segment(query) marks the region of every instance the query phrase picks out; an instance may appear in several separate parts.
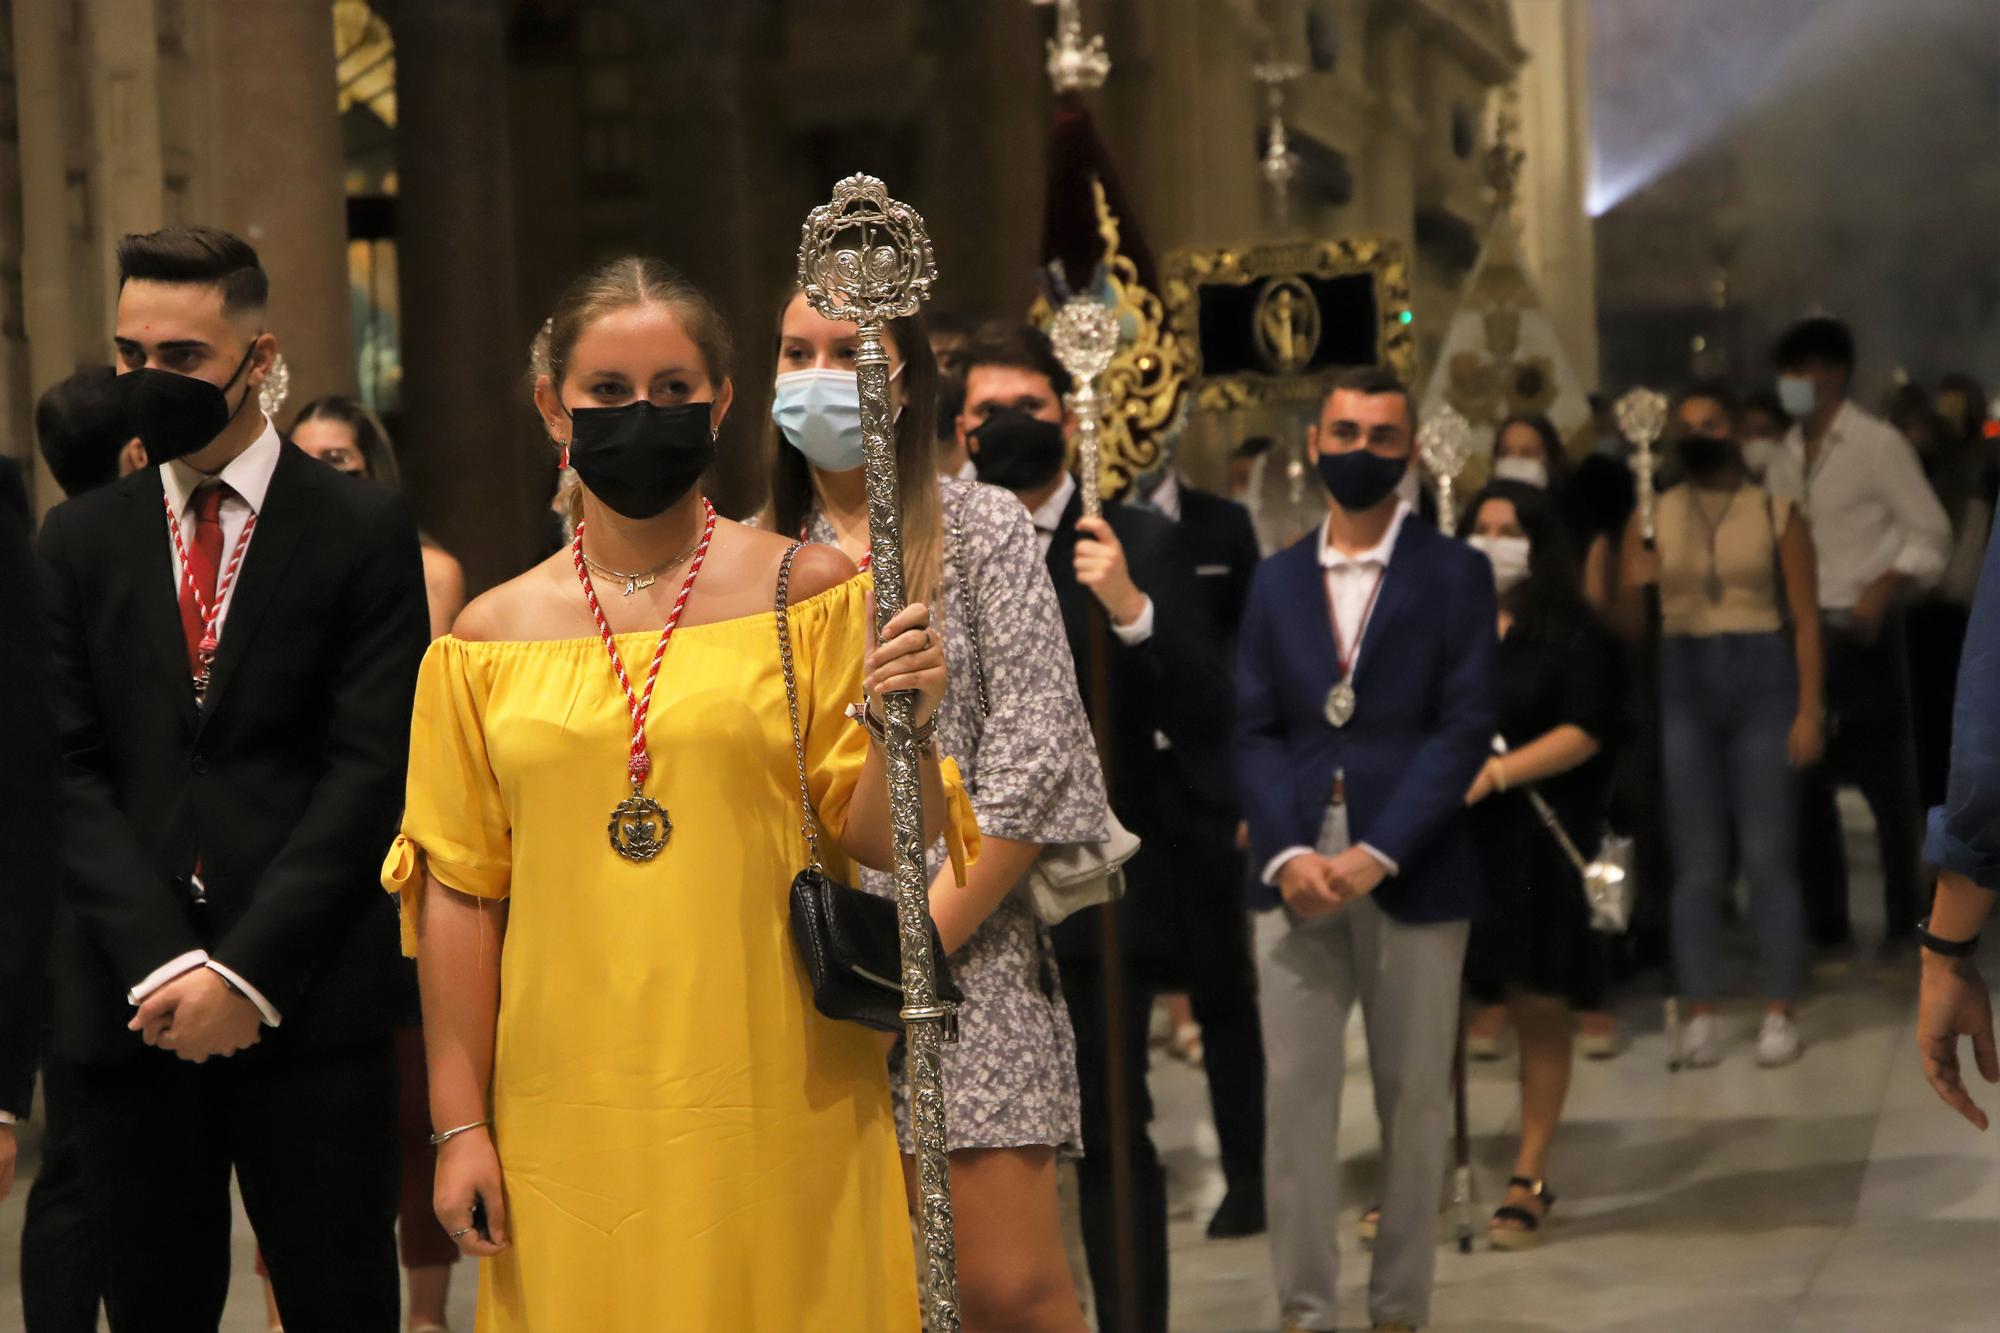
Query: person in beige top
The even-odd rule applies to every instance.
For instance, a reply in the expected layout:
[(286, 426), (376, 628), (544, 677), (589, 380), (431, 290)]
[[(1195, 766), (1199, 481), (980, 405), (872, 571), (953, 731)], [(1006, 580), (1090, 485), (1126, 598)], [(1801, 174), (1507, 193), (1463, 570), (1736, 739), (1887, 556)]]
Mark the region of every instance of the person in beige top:
[(1628, 624), (1641, 623), (1644, 588), (1658, 586), (1661, 624), (1659, 679), (1666, 814), (1676, 864), (1671, 931), (1679, 991), (1692, 1007), (1681, 1054), (1692, 1067), (1714, 1066), (1722, 1051), (1714, 1011), (1719, 983), (1722, 903), (1730, 881), (1732, 839), (1749, 882), (1766, 1011), (1756, 1047), (1760, 1065), (1788, 1064), (1801, 1049), (1793, 1009), (1803, 969), (1803, 911), (1797, 867), (1798, 771), (1818, 760), (1823, 748), (1821, 655), (1813, 542), (1805, 516), (1788, 500), (1770, 495), (1750, 477), (1735, 437), (1737, 406), (1727, 390), (1705, 386), (1689, 392), (1676, 409), (1677, 449), (1686, 479), (1658, 497), (1655, 551), (1646, 549), (1636, 516), (1625, 533), (1623, 607)]

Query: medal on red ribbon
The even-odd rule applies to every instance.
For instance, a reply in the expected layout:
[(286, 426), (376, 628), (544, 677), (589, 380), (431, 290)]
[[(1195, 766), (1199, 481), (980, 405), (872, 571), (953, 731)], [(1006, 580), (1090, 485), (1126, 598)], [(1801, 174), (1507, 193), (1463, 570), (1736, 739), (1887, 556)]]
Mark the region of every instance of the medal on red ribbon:
[(612, 810), (607, 832), (613, 848), (621, 857), (634, 862), (648, 862), (659, 854), (673, 831), (666, 809), (643, 792), (651, 767), (645, 736), (646, 721), (667, 646), (675, 630), (703, 564), (715, 528), (716, 512), (704, 497), (704, 526), (701, 539), (694, 549), (687, 574), (665, 622), (642, 693), (635, 693), (592, 583), (583, 550), (584, 523), (578, 522), (572, 544), (573, 564), (615, 674), (625, 696), (632, 725), (627, 771), (632, 792)]
[(168, 522), (184, 585), (193, 602), (202, 625), (202, 636), (197, 645), (197, 664), (192, 680), (197, 706), (203, 705), (212, 677), (212, 668), (219, 646), (219, 627), (222, 608), (239, 570), (257, 521), (255, 511), (250, 514), (232, 549), (228, 560), (221, 570), (212, 605), (205, 600), (196, 584), (181, 529), (180, 520), (171, 499), (163, 496)]

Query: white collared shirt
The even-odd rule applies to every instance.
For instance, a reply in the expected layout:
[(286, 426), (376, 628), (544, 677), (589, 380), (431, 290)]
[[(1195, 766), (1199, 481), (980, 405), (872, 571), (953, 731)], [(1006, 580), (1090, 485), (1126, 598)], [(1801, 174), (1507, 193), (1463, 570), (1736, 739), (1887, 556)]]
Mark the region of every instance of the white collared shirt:
[[(1070, 501), (1078, 489), (1075, 478), (1065, 471), (1057, 491), (1039, 506), (1030, 510), (1031, 522), (1036, 532), (1038, 545), (1043, 557), (1047, 557)], [(1155, 624), (1155, 604), (1148, 594), (1143, 610), (1129, 625), (1111, 624), (1112, 633), (1126, 646), (1137, 646), (1152, 638)]]
[[(224, 568), (252, 514), (261, 512), (281, 453), (281, 439), (267, 415), (264, 430), (255, 441), (212, 478), (178, 459), (160, 466), (163, 491), (180, 524), (183, 543), (191, 549), (195, 540), (196, 516), (191, 502), (196, 489), (205, 482), (217, 479), (232, 488), (219, 507)], [(205, 950), (192, 950), (164, 963), (128, 991), (128, 1002), (137, 1005), (162, 986), (197, 967), (208, 966), (251, 1000), (268, 1026), (277, 1027), (282, 1016), (258, 990), (236, 972), (210, 959)], [(174, 580), (173, 593), (178, 604), (185, 581), (179, 553), (168, 534), (170, 565)], [(223, 638), (236, 585), (234, 580), (221, 593), (216, 638)]]
[[(1408, 500), (1400, 500), (1382, 539), (1368, 550), (1351, 554), (1339, 550), (1332, 544), (1330, 519), (1320, 525), (1317, 552), (1330, 604), (1339, 623), (1334, 632), (1337, 649), (1347, 652), (1348, 680), (1358, 671), (1361, 643), (1372, 607), (1402, 528), (1413, 509)], [(1315, 851), (1311, 846), (1297, 845), (1281, 850), (1263, 867), (1262, 882), (1275, 886), (1280, 868), (1296, 856)], [(1365, 842), (1357, 844), (1394, 876), (1400, 867), (1376, 847)]]
[(1820, 607), (1828, 611), (1851, 611), (1867, 587), (1889, 570), (1901, 573), (1921, 587), (1934, 584), (1946, 568), (1952, 545), (1951, 523), (1926, 478), (1913, 447), (1894, 427), (1849, 402), (1843, 403), (1829, 427), (1813, 466), (1807, 467), (1802, 424), (1793, 426), (1767, 472), (1765, 486), (1775, 495), (1801, 495), (1818, 555)]
[(1151, 494), (1145, 498), (1144, 504), (1172, 521), (1179, 522), (1182, 516), (1182, 495), (1177, 473), (1169, 471)]
[(1330, 521), (1321, 525), (1318, 540), (1318, 555), (1329, 598), (1338, 622), (1335, 632), (1338, 649), (1349, 654), (1347, 665), (1350, 675), (1358, 669), (1360, 649), (1366, 621), (1372, 613), (1371, 604), (1386, 570), (1401, 529), (1413, 509), (1407, 501), (1401, 501), (1397, 507), (1381, 541), (1368, 550), (1350, 555), (1333, 547), (1330, 537)]

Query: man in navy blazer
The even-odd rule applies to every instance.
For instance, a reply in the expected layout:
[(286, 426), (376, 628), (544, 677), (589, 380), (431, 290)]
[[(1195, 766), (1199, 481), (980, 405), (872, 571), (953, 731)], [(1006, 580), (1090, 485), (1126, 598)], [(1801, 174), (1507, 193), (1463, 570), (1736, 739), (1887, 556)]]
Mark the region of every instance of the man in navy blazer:
[(1376, 1330), (1417, 1329), (1428, 1320), (1462, 959), (1480, 888), (1478, 861), (1463, 802), (1495, 735), (1496, 604), (1491, 569), (1480, 554), (1440, 534), (1396, 494), (1412, 463), (1415, 414), (1409, 391), (1390, 373), (1362, 370), (1337, 380), (1310, 435), (1310, 451), (1331, 495), (1326, 523), (1258, 568), (1239, 644), (1237, 742), (1240, 789), (1262, 882), (1251, 892), (1268, 1071), (1266, 1172), (1272, 1249), (1282, 1313), (1290, 1330), (1333, 1329), (1337, 1323), (1339, 1170), (1336, 1143), (1348, 1014), (1360, 1000), (1388, 1169), (1369, 1295)]

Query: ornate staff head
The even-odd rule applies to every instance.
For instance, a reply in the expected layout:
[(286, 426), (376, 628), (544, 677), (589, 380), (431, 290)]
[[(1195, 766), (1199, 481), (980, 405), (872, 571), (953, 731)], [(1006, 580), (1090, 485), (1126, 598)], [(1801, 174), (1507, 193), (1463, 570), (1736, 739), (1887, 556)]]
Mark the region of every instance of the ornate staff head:
[(1456, 520), (1455, 482), (1466, 466), (1471, 452), (1472, 428), (1469, 420), (1456, 409), (1446, 405), (1423, 422), (1418, 433), (1418, 455), (1434, 482), (1440, 527), (1449, 528)]
[(812, 305), (826, 319), (852, 321), (864, 328), (914, 314), (928, 299), (937, 274), (934, 253), (923, 220), (915, 210), (888, 195), (883, 181), (858, 173), (837, 183), (829, 202), (812, 209), (803, 225), (798, 261), (798, 282)]
[(1101, 463), (1098, 446), (1101, 406), (1095, 382), (1109, 367), (1120, 345), (1121, 333), (1117, 319), (1110, 309), (1091, 297), (1074, 297), (1062, 305), (1050, 327), (1050, 339), (1055, 355), (1076, 383), (1068, 403), (1078, 419), (1079, 472), (1085, 516), (1096, 517), (1101, 513)]
[(1057, 36), (1046, 43), (1047, 71), (1056, 92), (1087, 91), (1101, 87), (1110, 73), (1111, 61), (1104, 48), (1104, 38), (1100, 33), (1085, 40), (1078, 0), (1055, 0), (1057, 11)]
[(268, 416), (275, 420), (288, 396), (290, 380), (289, 367), (281, 351), (274, 359), (270, 370), (258, 391), (260, 409)]
[(1655, 446), (1666, 427), (1669, 400), (1662, 394), (1647, 387), (1636, 387), (1622, 396), (1614, 405), (1614, 418), (1620, 431), (1634, 446), (1633, 467), (1637, 477), (1638, 502), (1642, 520), (1642, 535), (1649, 546), (1655, 538), (1655, 501), (1654, 480), (1657, 463)]
[(897, 485), (888, 386), (888, 355), (882, 339), (889, 320), (914, 315), (928, 298), (937, 273), (934, 252), (922, 218), (912, 207), (890, 197), (882, 180), (858, 173), (836, 183), (830, 201), (811, 210), (802, 228), (796, 276), (812, 308), (829, 320), (855, 322), (860, 343), (856, 356), (878, 622), (884, 625), (904, 604), (904, 583), (895, 498)]

